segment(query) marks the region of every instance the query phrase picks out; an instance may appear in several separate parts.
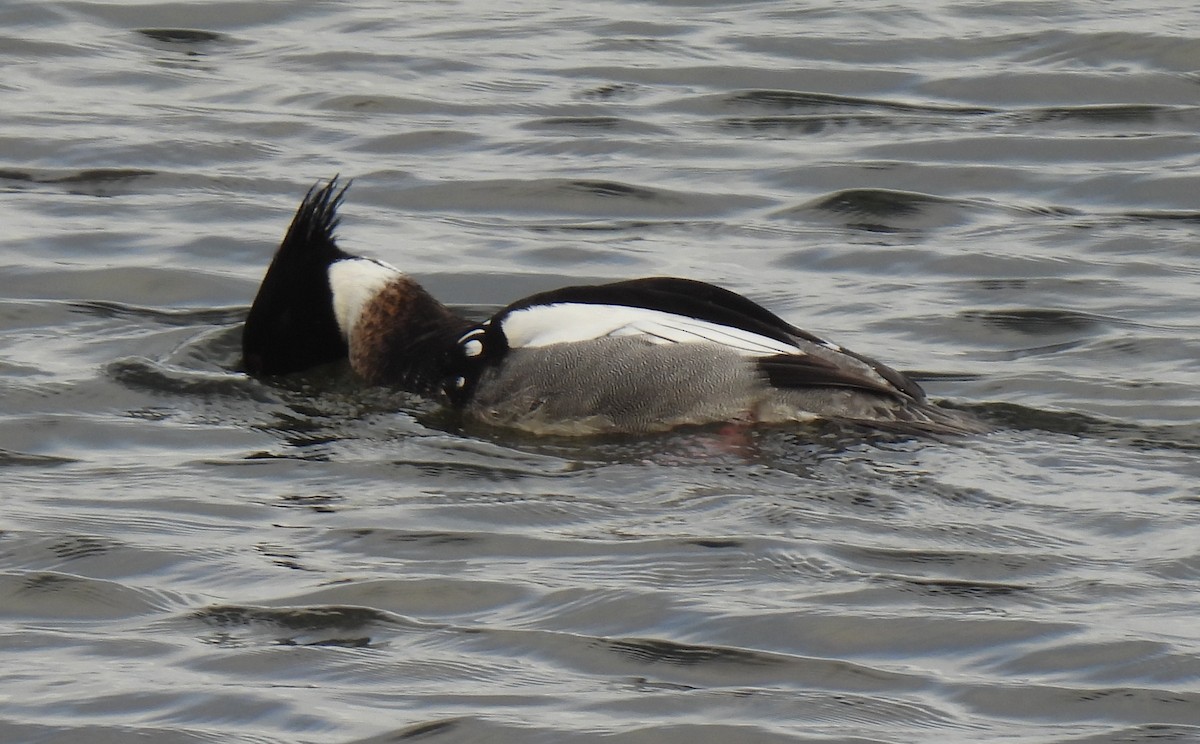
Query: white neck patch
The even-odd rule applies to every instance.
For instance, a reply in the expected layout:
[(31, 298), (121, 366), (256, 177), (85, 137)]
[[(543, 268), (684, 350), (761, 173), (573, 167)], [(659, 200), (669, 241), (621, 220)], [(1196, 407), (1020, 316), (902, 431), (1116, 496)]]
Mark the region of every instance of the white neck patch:
[(344, 339), (349, 341), (351, 333), (367, 303), (371, 300), (391, 281), (402, 274), (399, 270), (385, 263), (371, 259), (355, 257), (340, 260), (331, 264), (328, 269), (328, 278), (333, 297), (333, 306), (335, 317)]

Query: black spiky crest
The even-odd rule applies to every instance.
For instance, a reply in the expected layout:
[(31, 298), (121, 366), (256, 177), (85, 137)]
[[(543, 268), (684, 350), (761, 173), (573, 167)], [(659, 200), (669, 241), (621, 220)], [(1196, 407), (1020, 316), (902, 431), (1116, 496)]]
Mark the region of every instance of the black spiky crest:
[(297, 211), (281, 244), (275, 254), (248, 315), (243, 332), (243, 361), (246, 372), (256, 375), (273, 375), (294, 372), (347, 357), (347, 348), (334, 315), (328, 269), (333, 262), (351, 257), (336, 245), (335, 232), (340, 220), (338, 210), (350, 183), (341, 186), (336, 175), (323, 186), (319, 183), (310, 188)]

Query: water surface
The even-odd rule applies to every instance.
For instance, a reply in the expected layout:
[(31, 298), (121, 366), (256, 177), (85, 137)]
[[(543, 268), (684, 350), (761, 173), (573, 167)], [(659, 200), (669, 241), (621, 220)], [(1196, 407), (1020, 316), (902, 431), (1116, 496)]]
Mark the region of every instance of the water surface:
[[(946, 2), (921, 5), (757, 2), (438, 3), (67, 1), (6, 3), (0, 10), (0, 220), (0, 700), (2, 742), (637, 742), (1188, 741), (1200, 738), (1200, 548), (1199, 203), (1200, 15), (1190, 3)], [(930, 442), (828, 426), (729, 433), (715, 427), (644, 438), (571, 441), (466, 429), (428, 400), (363, 386), (339, 366), (268, 383), (239, 373), (239, 327), (271, 253), (306, 188), (337, 173), (353, 180), (341, 233), (345, 247), (395, 263), (466, 312), (480, 315), (521, 295), (565, 283), (670, 274), (717, 282), (755, 298), (803, 327), (919, 375), (934, 399), (991, 420), (994, 434)]]

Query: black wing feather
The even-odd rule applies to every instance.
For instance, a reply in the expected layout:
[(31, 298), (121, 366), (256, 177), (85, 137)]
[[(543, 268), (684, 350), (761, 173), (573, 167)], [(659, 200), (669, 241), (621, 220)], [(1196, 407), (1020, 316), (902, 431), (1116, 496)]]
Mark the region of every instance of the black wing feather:
[(779, 388), (836, 387), (847, 387), (897, 398), (906, 399), (904, 393), (892, 386), (842, 368), (824, 359), (811, 355), (794, 355), (783, 354), (760, 358), (756, 364), (772, 386)]
[(497, 321), (514, 311), (534, 306), (568, 302), (574, 303), (616, 305), (662, 311), (711, 322), (754, 333), (793, 345), (797, 337), (816, 343), (824, 341), (793, 326), (760, 305), (731, 291), (700, 281), (666, 277), (652, 277), (595, 285), (571, 286), (532, 295), (507, 307), (496, 316)]
[(924, 401), (925, 393), (920, 385), (902, 373), (870, 357), (839, 347), (841, 352), (868, 365), (873, 370), (902, 393), (917, 401)]

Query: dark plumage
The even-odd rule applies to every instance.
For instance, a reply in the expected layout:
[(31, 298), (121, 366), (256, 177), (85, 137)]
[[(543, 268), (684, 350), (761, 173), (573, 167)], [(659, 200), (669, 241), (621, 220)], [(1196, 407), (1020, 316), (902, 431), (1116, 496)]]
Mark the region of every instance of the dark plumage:
[(921, 387), (897, 370), (795, 327), (749, 299), (709, 284), (680, 278), (658, 277), (562, 288), (517, 300), (482, 323), (473, 323), (446, 307), (408, 276), (383, 262), (346, 254), (336, 244), (337, 210), (345, 193), (335, 179), (308, 192), (268, 270), (246, 322), (243, 343), (246, 370), (257, 375), (284, 374), (345, 357), (366, 381), (443, 397), (469, 419), (541, 433), (584, 434), (615, 431), (642, 432), (716, 421), (781, 422), (834, 418), (925, 431), (966, 432), (983, 430), (976, 421), (927, 404)]
[(254, 375), (286, 374), (345, 358), (349, 348), (338, 328), (333, 311), (333, 298), (327, 275), (328, 266), (349, 256), (338, 248), (335, 241), (335, 231), (339, 223), (338, 210), (349, 184), (339, 190), (335, 178), (320, 189), (316, 184), (308, 191), (268, 269), (245, 323), (243, 334), (243, 357), (245, 370)]

